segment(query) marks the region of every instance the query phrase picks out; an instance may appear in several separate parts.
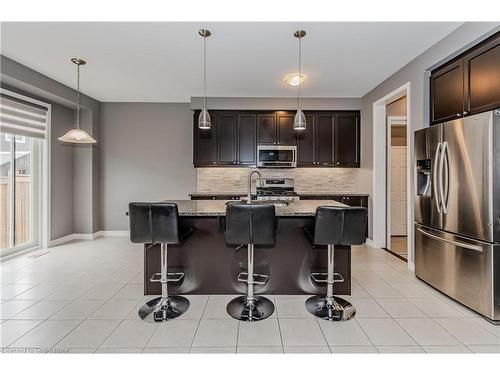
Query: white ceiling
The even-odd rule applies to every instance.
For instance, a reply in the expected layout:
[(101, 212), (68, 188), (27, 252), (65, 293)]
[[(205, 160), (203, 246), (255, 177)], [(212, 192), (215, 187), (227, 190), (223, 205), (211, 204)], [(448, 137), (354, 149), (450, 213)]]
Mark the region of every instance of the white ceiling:
[(324, 23), (110, 23), (1, 23), (1, 53), (6, 56), (69, 86), (75, 86), (75, 69), (69, 60), (73, 55), (86, 59), (88, 64), (82, 68), (81, 81), (82, 92), (100, 101), (161, 102), (188, 102), (192, 96), (202, 96), (202, 62), (203, 42), (197, 31), (204, 26), (213, 32), (207, 43), (208, 73), (207, 95), (222, 97), (281, 97), (294, 96), (297, 90), (283, 83), (283, 77), (288, 73), (297, 71), (297, 40), (292, 33), (299, 28), (305, 29), (307, 34), (302, 43), (303, 71), (308, 77), (303, 86), (303, 95), (307, 97), (361, 97), (393, 73), (458, 27), (462, 23), (430, 22), (372, 23), (362, 22)]

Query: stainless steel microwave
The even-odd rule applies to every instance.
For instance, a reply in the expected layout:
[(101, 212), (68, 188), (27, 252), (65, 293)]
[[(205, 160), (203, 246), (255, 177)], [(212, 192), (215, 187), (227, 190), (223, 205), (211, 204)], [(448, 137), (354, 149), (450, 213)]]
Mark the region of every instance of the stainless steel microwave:
[(292, 168), (296, 167), (297, 146), (288, 146), (266, 145), (259, 145), (257, 149), (257, 167), (280, 168)]

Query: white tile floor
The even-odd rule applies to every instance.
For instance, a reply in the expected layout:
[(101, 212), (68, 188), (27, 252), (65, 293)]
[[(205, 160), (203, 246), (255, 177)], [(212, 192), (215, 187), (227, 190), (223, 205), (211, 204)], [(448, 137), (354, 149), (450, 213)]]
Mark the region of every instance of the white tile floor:
[(276, 307), (275, 313), (265, 321), (252, 323), (238, 322), (227, 315), (225, 309), (227, 302), (234, 296), (188, 296), (191, 304), (187, 313), (175, 320), (159, 324), (144, 323), (137, 316), (138, 307), (149, 297), (143, 296), (142, 274), (143, 254), (141, 245), (130, 244), (127, 238), (109, 237), (88, 241), (74, 242), (52, 248), (48, 254), (36, 258), (26, 255), (0, 263), (1, 279), (0, 330), (2, 351), (21, 351), (27, 348), (34, 352), (103, 353), (375, 353), (500, 353), (500, 327), (492, 324), (418, 280), (408, 271), (405, 263), (384, 251), (366, 246), (354, 247), (352, 255), (353, 284), (351, 296), (345, 297), (357, 307), (356, 319), (345, 322), (329, 322), (318, 320), (308, 313), (304, 306), (305, 296), (270, 296)]

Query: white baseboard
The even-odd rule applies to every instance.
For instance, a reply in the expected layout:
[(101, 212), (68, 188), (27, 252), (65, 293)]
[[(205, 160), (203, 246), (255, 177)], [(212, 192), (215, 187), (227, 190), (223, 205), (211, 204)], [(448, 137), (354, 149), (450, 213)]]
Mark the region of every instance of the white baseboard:
[(366, 240), (366, 244), (371, 247), (377, 248), (380, 247), (376, 245), (372, 239), (367, 238)]
[(125, 237), (129, 235), (129, 231), (98, 231), (98, 232), (86, 234), (82, 233), (75, 233), (64, 236), (50, 241), (49, 247), (57, 246), (74, 240), (92, 240), (101, 237)]
[(52, 247), (60, 245), (71, 241), (75, 239), (75, 234), (70, 234), (65, 236), (49, 241), (49, 247)]
[(103, 236), (114, 237), (124, 237), (129, 236), (129, 234), (130, 232), (126, 230), (120, 231), (121, 230), (118, 230), (114, 231), (102, 231), (96, 232), (98, 238), (99, 237)]

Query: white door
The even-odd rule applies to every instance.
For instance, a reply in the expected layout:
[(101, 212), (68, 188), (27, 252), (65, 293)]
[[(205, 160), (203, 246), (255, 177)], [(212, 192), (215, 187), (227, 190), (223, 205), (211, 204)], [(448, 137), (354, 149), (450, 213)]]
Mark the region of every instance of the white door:
[(391, 182), (391, 227), (390, 234), (393, 236), (403, 236), (407, 235), (407, 163), (406, 165), (407, 159), (406, 146), (391, 146), (391, 170), (390, 174)]

